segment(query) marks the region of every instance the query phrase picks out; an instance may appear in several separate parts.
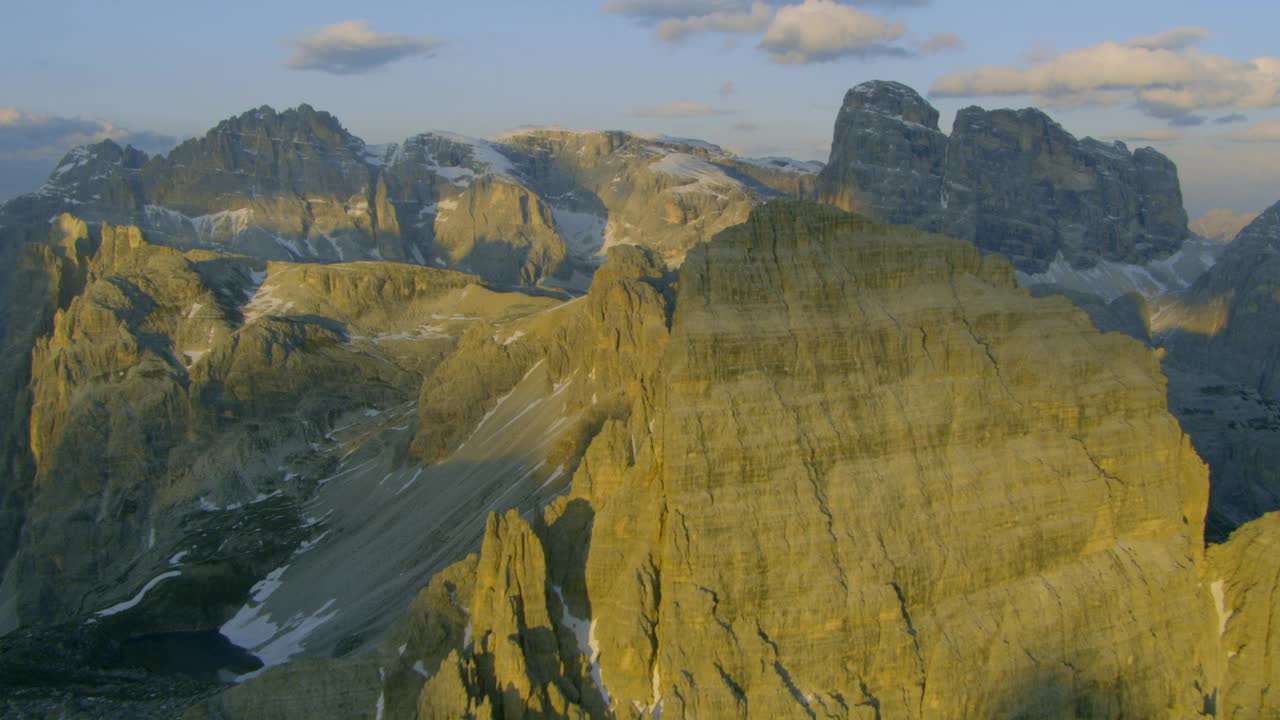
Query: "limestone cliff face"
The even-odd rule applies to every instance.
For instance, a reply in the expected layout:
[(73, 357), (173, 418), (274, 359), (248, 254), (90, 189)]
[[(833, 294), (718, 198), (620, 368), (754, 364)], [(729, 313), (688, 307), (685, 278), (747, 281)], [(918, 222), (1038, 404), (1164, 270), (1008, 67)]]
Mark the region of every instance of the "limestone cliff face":
[(1272, 717), (1280, 713), (1280, 701), (1271, 690), (1280, 674), (1280, 666), (1272, 649), (1280, 639), (1280, 608), (1274, 600), (1280, 583), (1280, 514), (1272, 513), (1239, 528), (1226, 543), (1210, 548), (1210, 586), (1215, 605), (1220, 652), (1229, 669), (1227, 682), (1217, 704), (1218, 716), (1223, 717)]
[(505, 139), (524, 175), (552, 201), (559, 227), (571, 251), (586, 261), (614, 244), (640, 244), (655, 250), (670, 266), (678, 265), (690, 247), (745, 219), (750, 207), (760, 200), (783, 193), (810, 194), (814, 168), (796, 164), (751, 161), (733, 156), (715, 146), (695, 141), (645, 137), (619, 132), (574, 132), (558, 130), (534, 130), (515, 134)]
[[(1033, 299), (1015, 287), (1010, 266), (964, 243), (875, 224), (822, 206), (773, 202), (756, 210), (748, 222), (693, 250), (681, 269), (669, 342), (629, 413), (604, 422), (585, 453), (569, 496), (553, 503), (528, 527), (513, 517), (492, 525), (479, 561), (469, 627), (474, 645), (458, 644), (419, 696), (420, 716), (593, 716), (662, 717), (776, 717), (1195, 716), (1223, 683), (1201, 543), (1207, 472), (1165, 407), (1163, 379), (1154, 356), (1127, 337), (1100, 334), (1065, 299)], [(483, 588), (496, 582), (509, 599), (496, 616)]]
[[(635, 246), (612, 247), (587, 296), (578, 300), (579, 306), (553, 316), (534, 317), (496, 334), (484, 327), (463, 334), (456, 350), (423, 382), (418, 405), (418, 425), (412, 448), (415, 455), (428, 462), (444, 457), (466, 439), (488, 408), (506, 394), (537, 364), (547, 363), (550, 380), (568, 394), (569, 409), (580, 412), (578, 431), (572, 435), (582, 442), (607, 418), (628, 414), (637, 398), (643, 395), (665, 347), (670, 316), (670, 278), (659, 257), (649, 250)], [(584, 448), (565, 446), (566, 461), (575, 466)]]
[(459, 327), (479, 323), (483, 315), (534, 312), (555, 301), (517, 296), (513, 303), (477, 286), (477, 277), (440, 269), (387, 263), (298, 265), (151, 245), (136, 227), (89, 226), (62, 215), (49, 242), (28, 246), (13, 289), (24, 293), (9, 320), (4, 370), (15, 418), (4, 429), (5, 459), (12, 481), (4, 484), (4, 579), (0, 594), (0, 627), (35, 626), (90, 614), (127, 599), (154, 578), (171, 579), (148, 597), (150, 610), (134, 619), (150, 631), (216, 626), (241, 604), (243, 593), (307, 535), (298, 509), (324, 475), (326, 430), (341, 413), (413, 400), (427, 374), (454, 348)]
[(434, 222), (434, 244), (452, 266), (471, 271), (504, 285), (536, 285), (538, 281), (555, 273), (566, 258), (566, 245), (557, 234), (551, 209), (541, 198), (516, 183), (486, 178), (471, 185), (447, 209), (441, 208)]
[(925, 225), (925, 219), (938, 213), (943, 192), (943, 167), (948, 139), (938, 128), (939, 112), (908, 87), (895, 82), (871, 82), (858, 85), (847, 92), (836, 121), (830, 160), (819, 176), (820, 197), (825, 202), (890, 223)]
[(19, 535), (34, 488), (35, 467), (30, 434), (32, 349), (39, 338), (51, 330), (56, 314), (85, 284), (89, 256), (95, 249), (85, 222), (64, 216), (49, 226), (47, 242), (5, 246), (13, 253), (4, 259), (12, 261), (10, 282), (5, 285), (5, 306), (8, 310), (0, 319), (0, 406), (8, 409), (0, 419), (0, 477), (5, 479), (0, 490), (0, 578), (4, 575), (9, 561), (17, 548)]
[(1072, 266), (1089, 267), (1101, 260), (1135, 263), (1165, 257), (1177, 251), (1189, 234), (1175, 165), (1150, 147), (1131, 152), (1121, 143), (1105, 144), (1089, 138), (1078, 140), (1042, 112), (1034, 109), (987, 111), (973, 106), (958, 112), (950, 138), (938, 131), (938, 112), (910, 88), (898, 83), (872, 81), (849, 90), (836, 123), (830, 161), (819, 176), (819, 196), (825, 201), (888, 222), (910, 225), (974, 242), (982, 249), (1007, 256), (1023, 273), (1043, 273), (1060, 253)]

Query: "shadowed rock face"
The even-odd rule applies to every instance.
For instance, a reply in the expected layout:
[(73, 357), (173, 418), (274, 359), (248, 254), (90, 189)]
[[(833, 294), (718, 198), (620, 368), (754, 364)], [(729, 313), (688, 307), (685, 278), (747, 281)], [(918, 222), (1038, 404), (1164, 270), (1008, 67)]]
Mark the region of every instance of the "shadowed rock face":
[(1280, 203), (1265, 210), (1227, 246), (1220, 260), (1180, 297), (1148, 315), (1164, 324), (1152, 340), (1166, 349), (1171, 402), (1212, 470), (1211, 537), (1219, 541), (1241, 524), (1280, 507), (1280, 347)]
[(1060, 252), (1072, 265), (1087, 267), (1101, 260), (1137, 263), (1175, 253), (1189, 235), (1175, 165), (1159, 153), (1146, 147), (1130, 153), (1122, 143), (1105, 144), (1089, 138), (1078, 140), (1042, 112), (1033, 109), (987, 111), (973, 106), (959, 111), (950, 138), (938, 131), (938, 112), (910, 88), (899, 83), (872, 81), (849, 90), (836, 122), (830, 161), (819, 176), (819, 197), (826, 202), (890, 223), (907, 224), (974, 242), (983, 250), (1007, 256), (1022, 273), (1043, 273)]
[[(605, 424), (586, 452), (569, 495), (529, 522), (512, 514), (491, 524), (478, 563), (457, 569), (474, 579), (468, 644), (458, 642), (419, 695), (420, 716), (534, 717), (647, 716), (660, 705), (663, 717), (910, 717), (1194, 715), (1221, 681), (1201, 543), (1206, 470), (1165, 408), (1163, 382), (1154, 356), (1127, 337), (1100, 334), (1065, 299), (1033, 299), (1015, 287), (1010, 266), (964, 243), (880, 225), (813, 204), (771, 203), (754, 211), (750, 220), (691, 252), (680, 272), (671, 336), (660, 365), (629, 416)], [(496, 587), (510, 598), (497, 614), (488, 594)]]

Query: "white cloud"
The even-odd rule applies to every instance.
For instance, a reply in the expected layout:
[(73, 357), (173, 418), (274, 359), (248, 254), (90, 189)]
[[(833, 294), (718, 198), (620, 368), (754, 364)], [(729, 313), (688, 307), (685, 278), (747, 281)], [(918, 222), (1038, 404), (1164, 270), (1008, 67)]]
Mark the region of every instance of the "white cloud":
[(1033, 95), (1039, 105), (1110, 105), (1129, 102), (1151, 117), (1188, 122), (1186, 117), (1196, 111), (1215, 108), (1237, 110), (1280, 106), (1280, 57), (1272, 56), (1241, 61), (1200, 51), (1191, 46), (1207, 34), (1200, 28), (1182, 28), (1125, 42), (1107, 42), (1055, 55), (1023, 68), (990, 66), (944, 76), (935, 82), (930, 94), (940, 97), (959, 97)]
[(16, 108), (0, 108), (0, 160), (22, 159), (27, 160), (56, 160), (75, 146), (95, 143), (110, 139), (122, 145), (131, 144), (147, 152), (163, 151), (172, 147), (176, 141), (174, 137), (147, 131), (135, 132), (104, 121), (65, 117), (24, 111)]
[(700, 103), (682, 101), (646, 107), (639, 108), (628, 114), (632, 117), (643, 118), (686, 118), (718, 116), (728, 114), (728, 111), (716, 108)]
[(395, 61), (415, 56), (430, 56), (444, 43), (436, 39), (376, 32), (369, 29), (367, 20), (350, 20), (321, 28), (295, 42), (292, 53), (285, 64), (296, 69), (315, 70), (338, 75), (357, 74), (371, 71)]
[(907, 55), (907, 51), (889, 44), (904, 35), (905, 26), (879, 18), (829, 0), (804, 0), (803, 4), (785, 6), (779, 10), (761, 40), (760, 47), (767, 52), (771, 61), (780, 64), (802, 64), (831, 61), (850, 56)]
[(964, 49), (964, 42), (960, 35), (949, 32), (933, 33), (923, 40), (917, 41), (914, 44), (917, 50), (924, 54), (933, 54), (955, 50)]
[(1280, 142), (1280, 120), (1270, 120), (1256, 123), (1246, 128), (1234, 132), (1229, 135), (1230, 139), (1240, 142)]
[(710, 32), (731, 33), (759, 33), (767, 28), (773, 16), (773, 10), (767, 3), (756, 1), (747, 9), (725, 10), (684, 18), (673, 17), (664, 19), (657, 24), (656, 31), (659, 38), (668, 42), (678, 42), (694, 34)]

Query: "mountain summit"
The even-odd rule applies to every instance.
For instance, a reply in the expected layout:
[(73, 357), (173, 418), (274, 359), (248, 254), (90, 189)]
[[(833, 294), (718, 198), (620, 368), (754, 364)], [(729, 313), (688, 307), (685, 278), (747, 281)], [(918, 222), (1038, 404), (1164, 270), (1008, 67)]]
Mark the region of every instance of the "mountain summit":
[(1078, 140), (1040, 110), (985, 110), (973, 106), (958, 112), (950, 138), (938, 131), (938, 112), (913, 90), (897, 82), (870, 81), (848, 91), (836, 122), (830, 161), (819, 176), (819, 195), (824, 201), (892, 223), (907, 224), (976, 243), (982, 249), (1009, 257), (1020, 272), (1043, 273), (1059, 255), (1076, 267), (1089, 267), (1101, 260), (1135, 263), (1165, 257), (1177, 251), (1189, 234), (1175, 165), (1150, 147), (1131, 152), (1121, 143), (1106, 144), (1089, 138)]

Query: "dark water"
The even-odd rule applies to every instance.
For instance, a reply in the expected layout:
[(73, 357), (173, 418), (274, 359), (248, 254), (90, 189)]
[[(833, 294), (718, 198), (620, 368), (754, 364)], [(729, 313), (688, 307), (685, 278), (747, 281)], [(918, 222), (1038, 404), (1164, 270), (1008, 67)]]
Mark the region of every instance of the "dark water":
[(206, 680), (224, 680), (262, 668), (262, 662), (249, 652), (233, 644), (216, 630), (203, 631), (159, 633), (132, 638), (121, 643), (118, 664), (123, 667), (144, 668), (153, 673), (163, 675), (183, 675)]

